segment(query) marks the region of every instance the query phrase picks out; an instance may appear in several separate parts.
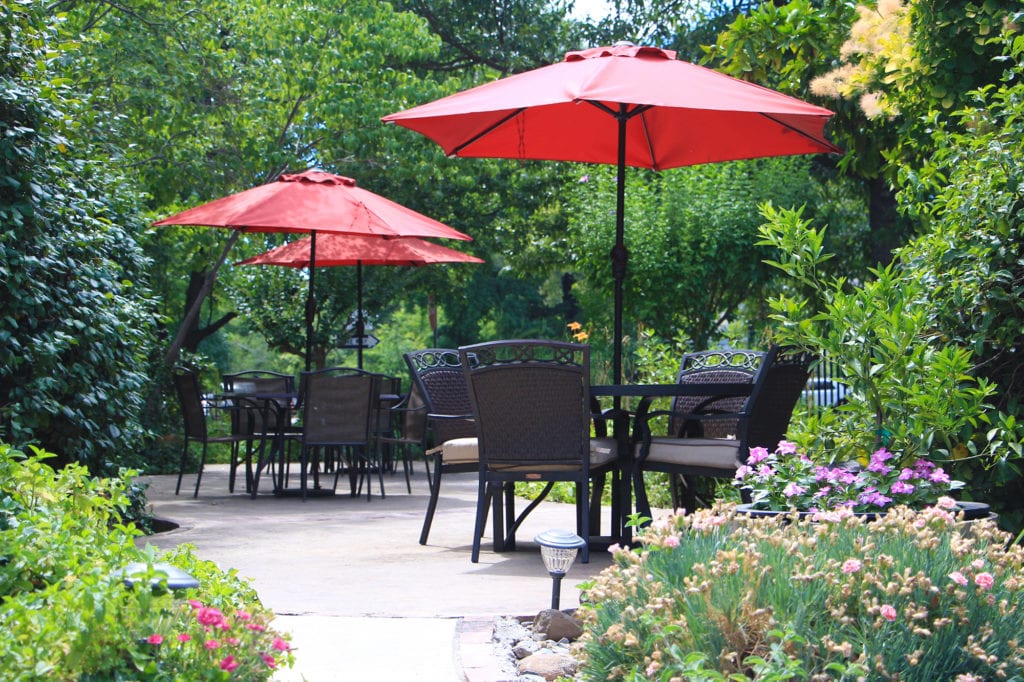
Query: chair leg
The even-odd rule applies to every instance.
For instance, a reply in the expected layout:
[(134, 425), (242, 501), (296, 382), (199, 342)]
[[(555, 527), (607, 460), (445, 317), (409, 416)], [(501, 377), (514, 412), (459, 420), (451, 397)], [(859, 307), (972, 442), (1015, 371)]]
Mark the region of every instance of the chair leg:
[(184, 441), (177, 482), (175, 493), (177, 495), (179, 494), (183, 476), (184, 470), (187, 464), (188, 452), (188, 445), (189, 441), (187, 437)]
[(677, 493), (681, 507), (687, 514), (691, 514), (698, 508), (698, 500), (696, 495), (695, 482), (693, 477), (685, 475), (677, 478), (674, 474), (672, 478), (680, 481), (679, 493)]
[[(500, 537), (500, 550), (498, 545), (499, 539), (498, 533), (495, 534), (495, 551), (514, 551), (516, 547), (515, 531), (517, 526), (515, 523), (516, 519), (515, 510), (515, 485), (514, 481), (509, 481), (501, 486), (504, 498), (504, 528)], [(500, 503), (496, 499), (495, 504), (496, 513), (495, 528), (497, 532), (500, 520), (496, 511), (500, 509)]]
[(201, 457), (197, 474), (196, 486), (193, 497), (197, 499), (199, 490), (207, 452), (207, 444), (204, 440), (203, 444)]
[[(471, 558), (472, 563), (479, 563), (480, 546), (484, 528), (486, 516), (486, 510), (488, 499), (488, 491), (489, 485), (483, 476), (481, 476), (478, 485), (478, 494), (477, 507)], [(500, 517), (500, 511), (496, 508), (495, 515)], [(496, 503), (500, 508), (500, 501)], [(500, 526), (498, 532), (500, 535)]]
[(434, 463), (434, 473), (431, 478), (429, 464), (427, 465), (428, 479), (430, 491), (430, 496), (419, 541), (420, 545), (426, 545), (438, 499), (441, 481), (442, 467), (442, 453), (438, 452), (433, 455)]
[(234, 493), (236, 475), (238, 464), (239, 443), (237, 441), (233, 441), (230, 445), (229, 483), (229, 493)]

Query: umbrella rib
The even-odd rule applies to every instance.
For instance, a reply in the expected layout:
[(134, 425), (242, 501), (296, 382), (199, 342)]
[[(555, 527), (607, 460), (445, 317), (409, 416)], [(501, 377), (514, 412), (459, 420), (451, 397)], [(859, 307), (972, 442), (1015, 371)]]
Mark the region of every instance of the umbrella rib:
[(767, 113), (760, 112), (760, 115), (777, 124), (815, 143), (827, 145), (832, 153), (843, 153), (843, 150), (824, 139), (810, 134), (792, 125), (778, 119)]
[(482, 130), (464, 142), (454, 147), (450, 155), (458, 155), (464, 149), (495, 130), (525, 111), (527, 107), (521, 107), (513, 111), (498, 121)]

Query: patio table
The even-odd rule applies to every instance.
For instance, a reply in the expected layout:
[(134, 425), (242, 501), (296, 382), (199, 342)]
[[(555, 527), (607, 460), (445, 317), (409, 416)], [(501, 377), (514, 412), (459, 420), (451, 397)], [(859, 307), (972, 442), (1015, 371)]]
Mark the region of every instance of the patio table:
[[(616, 408), (611, 416), (614, 427), (614, 435), (618, 443), (619, 489), (613, 492), (618, 498), (612, 506), (612, 536), (621, 546), (632, 543), (632, 529), (628, 526), (629, 517), (632, 512), (634, 447), (631, 437), (633, 413)], [(678, 384), (592, 384), (589, 390), (593, 398), (612, 397), (617, 400), (624, 397), (653, 398), (687, 396), (747, 396), (752, 392), (753, 384), (740, 383)]]
[[(250, 494), (255, 499), (258, 493), (259, 479), (261, 474), (267, 467), (271, 468), (275, 494), (280, 494), (283, 488), (285, 461), (284, 444), (290, 422), (290, 414), (297, 401), (298, 395), (293, 392), (252, 392), (239, 391), (214, 394), (215, 405), (216, 409), (254, 411), (260, 414), (260, 421), (266, 430), (263, 434), (249, 434), (260, 441), (259, 452), (256, 465), (252, 475)], [(250, 425), (255, 424), (255, 420), (249, 420)], [(277, 473), (272, 467), (277, 463)]]

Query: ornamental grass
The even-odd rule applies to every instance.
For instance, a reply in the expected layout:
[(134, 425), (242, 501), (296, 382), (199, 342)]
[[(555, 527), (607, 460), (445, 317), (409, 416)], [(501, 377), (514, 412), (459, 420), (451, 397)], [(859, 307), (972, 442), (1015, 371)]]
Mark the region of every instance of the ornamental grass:
[(1024, 650), (1021, 627), (1024, 610), (1024, 551), (990, 520), (962, 524), (951, 512), (938, 506), (916, 511), (900, 506), (871, 523), (846, 511), (817, 515), (813, 520), (754, 518), (736, 513), (734, 506), (724, 504), (689, 515), (673, 515), (641, 531), (637, 549), (613, 548), (615, 563), (585, 587), (577, 615), (585, 624), (585, 633), (577, 645), (582, 680), (929, 680), (1024, 680)]

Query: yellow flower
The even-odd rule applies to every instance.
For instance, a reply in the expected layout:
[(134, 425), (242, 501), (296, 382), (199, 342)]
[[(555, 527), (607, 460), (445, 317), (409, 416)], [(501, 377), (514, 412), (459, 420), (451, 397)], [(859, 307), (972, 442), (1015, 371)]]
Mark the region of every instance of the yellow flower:
[(573, 321), (567, 324), (568, 329), (573, 332), (576, 332), (582, 328), (582, 325), (578, 322)]
[(574, 334), (573, 337), (575, 340), (581, 342), (587, 340), (589, 337), (589, 332), (581, 331)]

